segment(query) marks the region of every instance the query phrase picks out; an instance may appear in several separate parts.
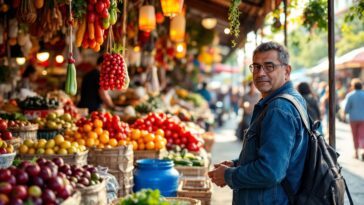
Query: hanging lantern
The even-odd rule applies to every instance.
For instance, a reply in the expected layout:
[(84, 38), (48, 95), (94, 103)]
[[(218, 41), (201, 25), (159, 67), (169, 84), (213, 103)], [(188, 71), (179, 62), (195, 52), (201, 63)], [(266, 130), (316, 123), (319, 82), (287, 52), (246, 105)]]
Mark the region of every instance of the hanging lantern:
[(185, 31), (186, 21), (184, 16), (182, 15), (177, 15), (171, 20), (170, 29), (170, 39), (175, 42), (179, 42), (184, 41)]
[(172, 17), (177, 15), (181, 13), (183, 6), (183, 0), (161, 0), (161, 4), (164, 16)]
[(154, 7), (150, 5), (145, 5), (147, 6), (142, 6), (139, 11), (139, 29), (143, 31), (149, 32), (155, 29), (156, 25), (155, 11)]
[(176, 58), (180, 59), (185, 57), (187, 48), (186, 47), (186, 43), (184, 42), (180, 42), (182, 43), (177, 43), (176, 46)]

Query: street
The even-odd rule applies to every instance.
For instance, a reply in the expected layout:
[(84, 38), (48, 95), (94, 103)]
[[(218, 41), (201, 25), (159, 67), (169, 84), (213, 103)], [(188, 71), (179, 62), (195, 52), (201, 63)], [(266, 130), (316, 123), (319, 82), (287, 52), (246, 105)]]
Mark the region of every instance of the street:
[[(340, 154), (339, 161), (343, 168), (342, 171), (348, 185), (348, 186), (355, 205), (364, 204), (364, 162), (359, 160), (354, 159), (353, 145), (351, 131), (349, 125), (336, 121), (336, 145), (338, 153)], [(236, 117), (238, 118), (232, 118), (221, 128), (215, 129), (216, 136), (215, 137), (215, 143), (212, 152), (212, 163), (217, 163), (226, 160), (230, 160), (238, 157), (240, 151), (242, 146), (242, 142), (238, 141), (234, 134), (238, 121), (242, 118)], [(212, 205), (226, 205), (231, 204), (232, 198), (232, 191), (228, 186), (221, 188), (213, 185)], [(349, 204), (347, 199), (345, 199), (345, 204)]]

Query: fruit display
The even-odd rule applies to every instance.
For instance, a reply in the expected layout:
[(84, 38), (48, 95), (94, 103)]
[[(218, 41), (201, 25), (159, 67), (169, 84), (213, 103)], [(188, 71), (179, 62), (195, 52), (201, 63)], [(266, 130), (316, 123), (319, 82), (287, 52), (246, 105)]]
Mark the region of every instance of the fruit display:
[(64, 174), (59, 171), (59, 167), (55, 162), (41, 158), (40, 158), (34, 163), (27, 161), (23, 161), (16, 167), (12, 166), (6, 169), (0, 169), (0, 204), (61, 204), (66, 199), (70, 197), (74, 191), (74, 183), (69, 181)]
[(128, 143), (133, 145), (133, 150), (160, 150), (165, 148), (166, 146), (167, 141), (164, 137), (164, 132), (162, 129), (158, 129), (155, 133), (151, 133), (145, 130), (133, 129), (131, 129), (131, 131), (128, 136), (127, 141)]
[(0, 155), (3, 154), (13, 153), (14, 152), (14, 148), (13, 145), (9, 144), (5, 141), (1, 139), (0, 140)]
[(50, 113), (44, 118), (39, 118), (39, 117), (35, 119), (35, 122), (39, 125), (39, 129), (76, 129), (76, 125), (73, 123), (73, 119), (71, 115), (68, 113), (66, 113), (62, 115), (60, 115), (56, 113)]
[(120, 121), (120, 118), (117, 116), (112, 116), (110, 113), (92, 112), (90, 119), (82, 118), (76, 122), (78, 129), (77, 131), (70, 134), (72, 139), (85, 144), (88, 147), (109, 148), (124, 145), (126, 145), (126, 140), (127, 136), (130, 131), (129, 126), (127, 123)]
[(176, 166), (194, 166), (201, 167), (205, 166), (205, 160), (200, 156), (195, 156), (194, 154), (190, 153), (185, 149), (184, 148), (181, 152), (169, 151), (168, 154), (162, 159), (171, 160), (172, 160)]
[(10, 100), (1, 106), (1, 109), (7, 112), (12, 113), (21, 112), (20, 107), (19, 109), (18, 104), (16, 100), (12, 99)]
[(18, 153), (20, 154), (39, 155), (56, 155), (54, 154), (63, 155), (67, 155), (71, 154), (80, 153), (86, 151), (86, 147), (84, 145), (80, 144), (77, 142), (72, 142), (64, 139), (63, 135), (57, 134), (54, 138), (49, 140), (41, 139), (37, 141), (35, 141), (28, 139), (24, 140), (23, 144), (20, 145), (18, 149)]
[(152, 97), (151, 97), (146, 101), (137, 105), (135, 108), (136, 111), (142, 114), (147, 114), (150, 112), (154, 112), (163, 108), (165, 105), (163, 101), (160, 97), (154, 96)]
[(0, 113), (0, 118), (4, 119), (5, 120), (16, 120), (25, 121), (27, 120), (25, 116), (23, 114), (16, 112), (11, 112), (9, 113)]
[(180, 204), (167, 201), (160, 195), (160, 191), (158, 189), (154, 190), (148, 189), (144, 189), (140, 191), (127, 196), (126, 197), (121, 199), (116, 205), (135, 205), (144, 204), (163, 205), (175, 205)]
[(24, 100), (20, 101), (18, 104), (21, 109), (26, 110), (37, 110), (50, 109), (54, 109), (59, 107), (59, 102), (55, 99), (44, 98), (39, 96), (34, 96), (36, 97), (28, 97)]
[(120, 54), (116, 53), (110, 54), (112, 53), (105, 53), (104, 56), (104, 60), (101, 66), (100, 75), (100, 87), (105, 90), (111, 90), (118, 89), (118, 90), (127, 88), (129, 84), (129, 78), (126, 63), (124, 59)]
[(8, 128), (8, 122), (5, 120), (0, 118), (0, 139), (5, 140), (12, 140), (13, 138), (13, 137), (11, 132), (7, 130)]
[(182, 148), (186, 148), (190, 151), (197, 152), (199, 151), (202, 145), (202, 140), (188, 130), (186, 128), (178, 118), (167, 115), (164, 113), (149, 113), (146, 117), (138, 119), (131, 127), (135, 129), (146, 130), (150, 132), (155, 133), (159, 129), (164, 130), (164, 135), (167, 140), (167, 149), (171, 149), (173, 145), (178, 145), (182, 147)]

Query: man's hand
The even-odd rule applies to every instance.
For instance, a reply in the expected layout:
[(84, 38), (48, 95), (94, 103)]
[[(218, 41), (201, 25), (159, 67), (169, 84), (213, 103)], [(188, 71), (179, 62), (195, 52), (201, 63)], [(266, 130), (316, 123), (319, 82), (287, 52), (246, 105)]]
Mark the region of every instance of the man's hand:
[(220, 163), (215, 169), (209, 172), (208, 171), (208, 175), (213, 183), (220, 187), (224, 187), (226, 184), (224, 177), (225, 170), (230, 167), (224, 164)]
[(234, 165), (233, 161), (227, 160), (229, 161), (224, 161), (218, 164), (214, 164), (215, 169), (216, 168), (220, 166), (220, 165), (224, 165), (228, 167), (233, 167)]

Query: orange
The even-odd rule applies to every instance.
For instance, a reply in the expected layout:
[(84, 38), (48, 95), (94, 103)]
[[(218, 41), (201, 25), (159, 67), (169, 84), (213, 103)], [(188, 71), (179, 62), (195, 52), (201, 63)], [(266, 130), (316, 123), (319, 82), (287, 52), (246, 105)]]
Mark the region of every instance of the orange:
[(29, 149), (26, 145), (22, 144), (21, 146), (20, 144), (19, 150), (20, 154), (26, 154), (27, 153)]
[(97, 134), (97, 135), (101, 135), (103, 133), (103, 129), (100, 127), (98, 127), (94, 129), (94, 132), (98, 133)]
[(127, 145), (127, 141), (123, 140), (121, 140), (118, 142), (118, 146), (126, 146)]
[(98, 137), (97, 133), (93, 131), (89, 131), (91, 132), (88, 132), (88, 138), (97, 139)]
[(105, 148), (108, 149), (112, 148), (112, 146), (110, 145), (106, 145)]
[(108, 143), (109, 143), (109, 145), (113, 146), (111, 147), (116, 147), (118, 144), (117, 140), (115, 138), (111, 138), (113, 139), (110, 139)]
[(70, 136), (73, 135), (73, 131), (69, 129), (65, 130), (65, 133), (63, 134), (68, 135)]
[(140, 133), (141, 131), (141, 137), (144, 137), (149, 134), (149, 132), (145, 130), (141, 130)]
[(102, 144), (107, 144), (109, 141), (109, 136), (105, 134), (101, 134), (101, 137), (100, 135), (99, 139)]
[(99, 119), (95, 119), (93, 122), (94, 127), (98, 128), (102, 128), (103, 126), (103, 122), (100, 120)]
[(164, 137), (163, 137), (160, 135), (155, 135), (154, 143), (155, 142), (163, 141)]
[(160, 135), (160, 136), (164, 137), (164, 130), (160, 129), (157, 129), (155, 133), (156, 135)]
[(146, 149), (149, 150), (151, 150), (155, 148), (155, 145), (153, 141), (149, 141), (146, 145)]
[(158, 150), (163, 149), (165, 147), (165, 143), (163, 141), (159, 141), (155, 143), (155, 149)]
[(136, 129), (133, 129), (131, 132), (131, 138), (135, 140), (138, 140), (140, 138), (141, 134), (140, 130)]
[(91, 138), (88, 138), (86, 141), (86, 145), (87, 147), (91, 147), (95, 145), (95, 139)]
[(103, 144), (99, 144), (98, 146), (97, 144), (97, 148), (102, 149), (106, 148), (105, 147)]
[(139, 144), (138, 145), (138, 150), (145, 150), (145, 144), (143, 143)]
[(144, 136), (144, 140), (145, 142), (149, 142), (154, 141), (155, 137), (155, 135), (150, 133)]
[(86, 143), (85, 139), (78, 139), (77, 142), (79, 145), (85, 145)]
[(108, 130), (104, 130), (103, 133), (104, 134), (110, 135), (109, 134)]
[(132, 144), (133, 148), (133, 150), (137, 150), (138, 149), (138, 145), (136, 141), (131, 141), (130, 143)]
[(79, 132), (75, 132), (74, 134), (74, 138), (77, 139), (83, 138), (82, 137), (82, 136)]
[(144, 144), (144, 140), (141, 138), (137, 140), (137, 143), (140, 144)]
[(96, 146), (100, 144), (100, 143), (99, 139), (95, 139), (95, 144)]
[(92, 126), (89, 124), (84, 124), (83, 127), (83, 131), (86, 132), (90, 132), (92, 130)]

